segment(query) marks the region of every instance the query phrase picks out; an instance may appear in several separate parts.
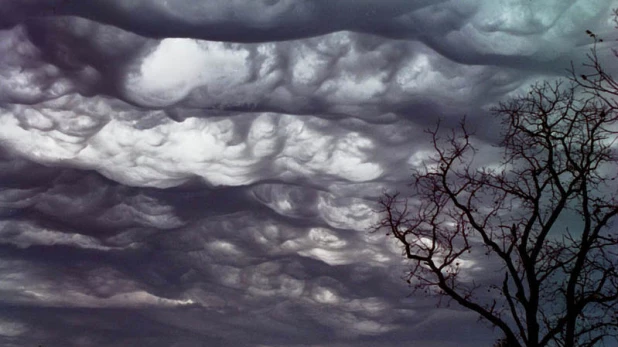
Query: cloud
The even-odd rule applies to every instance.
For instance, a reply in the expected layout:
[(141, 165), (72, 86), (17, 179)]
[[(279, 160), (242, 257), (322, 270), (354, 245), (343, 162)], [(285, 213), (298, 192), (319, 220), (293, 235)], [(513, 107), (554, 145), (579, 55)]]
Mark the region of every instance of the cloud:
[(14, 337), (19, 336), (23, 334), (28, 331), (27, 325), (20, 323), (15, 322), (0, 320), (0, 336), (7, 337)]
[(5, 1), (6, 14), (13, 12), (13, 16), (18, 18), (34, 13), (52, 13), (81, 16), (122, 27), (146, 36), (169, 37), (193, 37), (210, 40), (225, 41), (264, 41), (281, 40), (320, 35), (349, 28), (388, 21), (399, 15), (425, 7), (434, 2), (424, 1), (416, 1), (388, 0), (384, 2), (342, 0), (333, 2), (323, 1), (289, 0), (264, 0), (248, 3), (240, 1), (210, 1), (206, 3), (193, 0), (179, 1), (172, 6), (162, 1), (96, 1), (88, 6), (59, 0), (53, 1), (39, 0), (17, 4)]
[[(440, 117), (448, 129), (466, 113), (480, 151), (478, 165), (493, 166), (500, 153), (492, 146), (499, 131), (488, 110), (500, 100), (526, 91), (531, 81), (563, 77), (571, 61), (579, 67), (591, 45), (586, 28), (607, 39), (598, 46), (602, 60), (611, 58), (615, 32), (607, 14), (618, 3), (608, 0), (530, 1), (290, 0), (222, 1), (95, 0), (87, 2), (54, 0), (0, 1), (0, 138), (0, 344), (8, 346), (39, 345), (88, 346), (331, 346), (463, 346), (490, 345), (496, 338), (458, 307), (436, 310), (435, 301), (410, 294), (402, 279), (408, 267), (398, 246), (379, 232), (368, 232), (377, 221), (376, 200), (384, 191), (407, 190), (412, 166), (419, 168), (432, 153), (425, 130)], [(480, 282), (490, 280), (491, 270), (484, 255), (473, 253), (463, 267)]]
[(359, 182), (377, 179), (384, 173), (380, 164), (370, 162), (376, 148), (369, 134), (356, 132), (342, 133), (346, 130), (341, 128), (329, 135), (319, 133), (328, 124), (315, 117), (298, 117), (268, 113), (245, 117), (239, 121), (225, 117), (209, 118), (192, 118), (179, 123), (168, 121), (147, 129), (140, 128), (133, 120), (111, 120), (94, 132), (91, 122), (77, 122), (65, 112), (61, 112), (63, 118), (54, 119), (57, 128), (23, 127), (13, 115), (7, 113), (0, 117), (5, 126), (0, 132), (0, 137), (17, 152), (35, 161), (50, 165), (62, 162), (86, 169), (95, 169), (110, 178), (123, 183), (140, 186), (168, 187), (181, 185), (193, 177), (200, 177), (211, 186), (251, 184), (258, 179), (272, 179), (295, 180), (301, 178), (325, 182), (340, 179), (353, 182)]

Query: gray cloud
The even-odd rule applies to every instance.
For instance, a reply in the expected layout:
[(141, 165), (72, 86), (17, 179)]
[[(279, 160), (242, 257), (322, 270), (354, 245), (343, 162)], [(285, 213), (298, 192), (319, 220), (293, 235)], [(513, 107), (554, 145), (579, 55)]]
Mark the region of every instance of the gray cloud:
[[(572, 60), (578, 67), (590, 47), (586, 28), (608, 39), (598, 48), (603, 60), (611, 56), (614, 32), (608, 11), (618, 3), (608, 0), (480, 1), (326, 0), (200, 1), (144, 1), (0, 0), (0, 128), (0, 344), (7, 346), (41, 345), (86, 346), (409, 346), (489, 346), (496, 337), (472, 316), (454, 306), (436, 310), (434, 300), (411, 295), (401, 278), (407, 268), (398, 247), (370, 229), (376, 220), (375, 201), (386, 190), (405, 190), (411, 167), (419, 167), (431, 153), (424, 130), (441, 117), (448, 128), (466, 113), (482, 155), (478, 165), (492, 165), (500, 155), (492, 145), (498, 131), (488, 111), (498, 101), (524, 91), (533, 80), (560, 78)], [(465, 263), (466, 274), (478, 281), (491, 281), (491, 265), (482, 254), (471, 254)]]

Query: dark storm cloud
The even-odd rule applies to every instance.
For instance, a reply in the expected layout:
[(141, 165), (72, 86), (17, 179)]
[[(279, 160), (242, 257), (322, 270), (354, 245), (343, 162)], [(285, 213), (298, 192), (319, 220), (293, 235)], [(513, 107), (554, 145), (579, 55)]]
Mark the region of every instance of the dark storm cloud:
[(163, 2), (141, 1), (92, 1), (87, 4), (79, 1), (51, 0), (17, 2), (3, 1), (5, 16), (10, 19), (16, 16), (21, 19), (33, 14), (44, 14), (75, 15), (118, 26), (145, 36), (156, 37), (192, 37), (208, 40), (249, 42), (294, 39), (321, 35), (337, 31), (376, 26), (425, 7), (442, 1), (420, 1), (386, 0), (378, 3), (374, 1), (272, 0), (246, 2), (242, 1), (225, 1), (221, 0), (205, 2), (193, 0), (176, 1), (173, 5)]
[[(8, 346), (40, 345), (87, 346), (408, 346), (473, 346), (492, 343), (494, 336), (458, 307), (436, 310), (434, 301), (410, 296), (401, 279), (406, 267), (395, 244), (385, 241), (383, 234), (366, 232), (376, 222), (375, 202), (384, 190), (405, 189), (411, 167), (419, 168), (431, 153), (424, 130), (440, 116), (449, 127), (465, 113), (477, 132), (476, 143), (482, 154), (477, 165), (492, 166), (500, 154), (491, 144), (497, 132), (487, 111), (498, 101), (525, 90), (536, 79), (561, 77), (572, 59), (578, 65), (590, 47), (586, 28), (612, 40), (609, 9), (618, 5), (610, 0), (411, 1), (407, 0), (150, 1), (0, 0), (0, 147), (0, 344)], [(482, 254), (472, 254), (461, 263), (470, 279), (488, 281), (492, 271)], [(598, 48), (603, 59), (612, 54), (608, 42)]]

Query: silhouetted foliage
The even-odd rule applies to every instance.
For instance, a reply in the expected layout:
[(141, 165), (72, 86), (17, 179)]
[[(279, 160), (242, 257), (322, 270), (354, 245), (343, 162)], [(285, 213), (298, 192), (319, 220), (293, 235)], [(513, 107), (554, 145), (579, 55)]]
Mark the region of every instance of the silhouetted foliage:
[[(406, 279), (416, 291), (441, 296), (479, 314), (481, 318), (501, 330), (505, 337), (494, 346), (527, 347), (555, 346), (566, 347), (594, 346), (609, 338), (618, 338), (618, 231), (611, 225), (618, 212), (618, 187), (614, 181), (618, 176), (618, 100), (618, 84), (603, 68), (597, 53), (600, 40), (593, 32), (586, 32), (595, 40), (583, 75), (578, 76), (572, 68), (570, 82), (540, 83), (532, 86), (529, 93), (500, 104), (492, 111), (502, 121), (501, 160), (491, 165), (479, 164), (478, 152), (464, 119), (459, 128), (444, 135), (439, 124), (427, 133), (431, 136), (434, 155), (413, 171), (412, 195), (386, 194), (381, 201), (384, 216), (376, 230), (388, 229), (388, 234), (399, 242), (412, 266)], [(485, 267), (492, 268), (479, 277), (472, 270), (479, 258), (484, 258)]]

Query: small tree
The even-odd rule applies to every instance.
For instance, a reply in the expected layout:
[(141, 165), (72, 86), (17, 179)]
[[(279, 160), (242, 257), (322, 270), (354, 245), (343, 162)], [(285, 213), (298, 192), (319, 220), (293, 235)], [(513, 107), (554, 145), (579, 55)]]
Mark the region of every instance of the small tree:
[[(591, 75), (572, 76), (572, 82), (542, 83), (532, 86), (529, 93), (499, 105), (493, 112), (501, 120), (503, 128), (501, 147), (504, 153), (498, 165), (478, 165), (478, 154), (464, 120), (458, 129), (443, 136), (439, 126), (427, 132), (431, 136), (434, 155), (413, 172), (412, 195), (386, 194), (381, 201), (384, 217), (377, 228), (384, 228), (402, 246), (404, 254), (412, 263), (407, 279), (415, 290), (444, 297), (478, 314), (504, 334), (499, 346), (555, 346), (568, 347), (593, 346), (618, 335), (618, 232), (611, 228), (613, 219), (618, 213), (618, 191), (614, 182), (618, 174), (618, 164), (615, 149), (618, 125), (617, 101), (611, 97), (618, 95), (618, 84), (601, 68), (596, 51), (597, 37), (590, 56)], [(486, 257), (485, 264), (494, 264), (494, 278), (487, 280), (474, 275), (468, 268), (478, 257)]]

